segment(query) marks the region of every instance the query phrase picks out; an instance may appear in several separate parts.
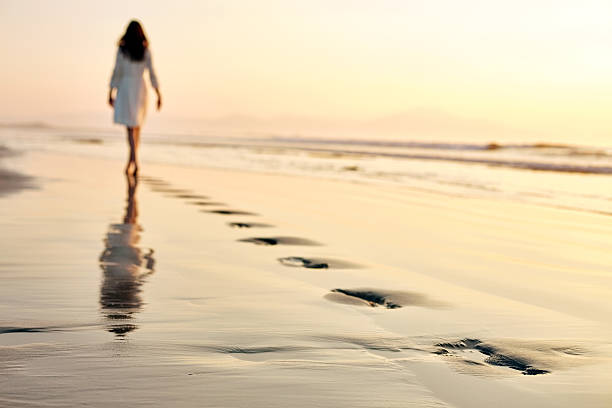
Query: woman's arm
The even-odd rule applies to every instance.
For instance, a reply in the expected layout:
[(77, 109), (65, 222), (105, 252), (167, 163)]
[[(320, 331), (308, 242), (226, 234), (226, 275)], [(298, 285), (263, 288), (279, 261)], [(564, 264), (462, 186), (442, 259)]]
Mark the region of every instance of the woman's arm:
[(113, 88), (114, 90), (118, 87), (122, 74), (122, 63), (121, 65), (122, 59), (121, 52), (118, 48), (116, 56), (115, 64), (110, 82), (109, 92), (108, 97), (108, 102), (110, 106), (114, 106)]
[(113, 90), (114, 88), (110, 87), (112, 88), (109, 88), (108, 98), (108, 102), (111, 107), (114, 107), (114, 103)]
[(155, 91), (157, 95), (157, 110), (160, 110), (162, 105), (162, 99), (161, 94), (159, 88), (155, 88)]
[(147, 49), (146, 56), (145, 55), (146, 63), (152, 87), (154, 88), (157, 95), (157, 110), (161, 110), (162, 100), (161, 94), (160, 92), (158, 79), (155, 71), (153, 67), (152, 59), (150, 50)]

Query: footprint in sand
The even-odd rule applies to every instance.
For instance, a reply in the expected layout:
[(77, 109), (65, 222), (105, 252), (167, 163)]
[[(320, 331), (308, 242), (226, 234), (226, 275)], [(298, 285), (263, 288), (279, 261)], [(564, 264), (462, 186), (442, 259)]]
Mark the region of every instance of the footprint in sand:
[(296, 267), (300, 267), (312, 269), (327, 269), (330, 265), (326, 262), (312, 259), (308, 259), (300, 257), (286, 257), (282, 258), (278, 258), (278, 261), (282, 264), (286, 266)]
[[(435, 345), (438, 349), (432, 353), (451, 358), (454, 363), (482, 368), (489, 366), (495, 366), (506, 367), (520, 372), (524, 375), (537, 375), (550, 373), (554, 369), (574, 366), (584, 362), (584, 350), (578, 347), (554, 342), (509, 340), (489, 341), (483, 341), (479, 339), (466, 338), (458, 341), (439, 343)], [(482, 361), (474, 361), (474, 351), (478, 352)]]
[(327, 258), (308, 258), (296, 256), (291, 256), (276, 259), (283, 265), (291, 267), (300, 267), (314, 269), (323, 269), (327, 268), (334, 269), (357, 269), (363, 267), (357, 264), (345, 261)]
[(190, 202), (190, 204), (198, 206), (223, 206), (227, 205), (225, 203), (209, 201), (197, 201), (193, 202)]
[[(150, 185), (152, 190), (156, 192), (166, 193), (169, 196), (178, 198), (182, 199), (193, 200), (206, 200), (211, 198), (205, 195), (193, 193), (191, 190), (175, 188), (172, 187), (171, 184), (161, 179), (150, 177), (145, 177), (143, 176), (138, 179)], [(199, 205), (210, 205), (207, 203), (218, 205), (225, 205), (221, 203), (203, 202), (193, 203)]]
[(441, 308), (447, 306), (445, 303), (433, 300), (423, 294), (415, 292), (385, 290), (364, 288), (358, 289), (334, 289), (324, 297), (329, 300), (340, 303), (374, 307), (382, 306), (388, 309), (395, 309), (407, 306), (417, 306), (433, 308)]
[(228, 223), (228, 225), (233, 228), (239, 229), (252, 228), (268, 228), (273, 227), (273, 225), (261, 223), (257, 223), (237, 222), (232, 222)]
[(205, 200), (209, 198), (208, 196), (197, 194), (178, 194), (174, 196), (182, 199), (192, 199)]
[[(138, 178), (151, 186), (152, 191), (168, 194), (170, 196), (183, 199), (192, 200), (200, 200), (198, 201), (189, 202), (189, 204), (199, 206), (225, 206), (225, 203), (208, 201), (209, 197), (204, 195), (196, 194), (191, 191), (186, 189), (172, 188), (170, 183), (158, 178), (146, 176), (142, 176)], [(218, 209), (214, 210), (202, 211), (221, 215), (245, 215), (256, 216), (259, 214), (240, 210), (233, 210)], [(268, 225), (262, 224), (250, 224), (244, 223), (240, 226), (236, 225), (235, 228), (263, 227)]]
[(240, 239), (239, 242), (247, 242), (265, 246), (284, 245), (309, 246), (317, 246), (322, 245), (316, 242), (306, 239), (295, 237), (254, 237), (252, 238)]
[(168, 183), (162, 179), (154, 177), (146, 176), (141, 176), (138, 176), (138, 180), (141, 181), (142, 181), (148, 184), (162, 184), (166, 185), (170, 184)]
[(248, 215), (255, 216), (259, 214), (257, 214), (245, 211), (237, 210), (208, 210), (210, 211), (205, 211), (207, 212), (215, 214), (224, 215)]
[(190, 190), (173, 188), (161, 187), (154, 186), (152, 189), (153, 191), (158, 192), (165, 193), (172, 196), (173, 195), (185, 194), (189, 194), (193, 193)]

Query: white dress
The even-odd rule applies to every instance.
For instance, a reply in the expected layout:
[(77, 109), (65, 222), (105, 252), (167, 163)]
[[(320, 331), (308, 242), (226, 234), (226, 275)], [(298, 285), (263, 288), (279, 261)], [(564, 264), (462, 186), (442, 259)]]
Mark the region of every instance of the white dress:
[(116, 88), (117, 92), (114, 107), (114, 122), (120, 124), (130, 127), (136, 127), (141, 126), (145, 117), (147, 105), (147, 87), (144, 78), (144, 71), (148, 70), (151, 85), (155, 88), (159, 87), (158, 81), (152, 63), (151, 54), (148, 49), (145, 50), (144, 59), (141, 61), (133, 61), (118, 49), (116, 59), (115, 65), (110, 83), (110, 88)]

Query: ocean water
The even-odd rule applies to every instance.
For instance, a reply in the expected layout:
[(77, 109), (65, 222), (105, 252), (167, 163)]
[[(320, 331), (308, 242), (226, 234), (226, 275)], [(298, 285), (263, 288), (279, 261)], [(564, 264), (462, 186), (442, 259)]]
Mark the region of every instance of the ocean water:
[[(395, 184), (424, 190), (471, 197), (484, 197), (527, 202), (571, 210), (608, 214), (612, 214), (612, 191), (609, 186), (612, 169), (612, 146), (586, 146), (557, 143), (526, 142), (522, 143), (469, 143), (440, 141), (385, 139), (376, 135), (359, 139), (292, 136), (240, 135), (236, 133), (206, 131), (193, 133), (148, 132), (144, 129), (142, 136), (141, 159), (145, 163), (172, 164), (194, 167), (207, 167), (284, 174), (294, 174), (371, 183)], [(74, 153), (87, 157), (120, 158), (128, 154), (123, 129), (107, 130), (51, 126), (43, 123), (31, 124), (3, 125), (0, 129), (0, 146), (17, 151), (41, 151)]]

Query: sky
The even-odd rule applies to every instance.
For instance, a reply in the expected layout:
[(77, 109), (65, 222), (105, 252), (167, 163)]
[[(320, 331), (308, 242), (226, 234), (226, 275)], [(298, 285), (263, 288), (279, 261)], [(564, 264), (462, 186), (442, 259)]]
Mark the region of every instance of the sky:
[(558, 140), (612, 141), (612, 1), (519, 0), (260, 0), (160, 1), (0, 0), (0, 41), (3, 57), (0, 66), (0, 119), (36, 119), (54, 117), (110, 115), (106, 100), (117, 41), (132, 18), (140, 20), (145, 28), (164, 97), (164, 110), (155, 120), (193, 120), (235, 116), (306, 123), (306, 117), (325, 122), (381, 123), (387, 128), (412, 126), (419, 131), (456, 125), (474, 133), (507, 132)]

